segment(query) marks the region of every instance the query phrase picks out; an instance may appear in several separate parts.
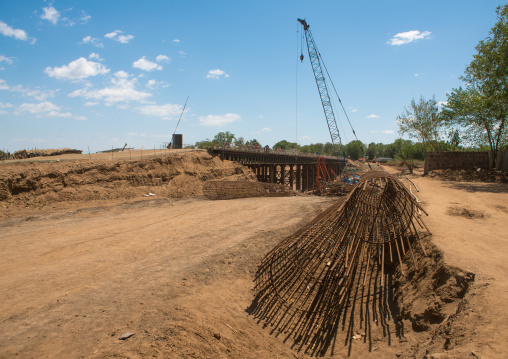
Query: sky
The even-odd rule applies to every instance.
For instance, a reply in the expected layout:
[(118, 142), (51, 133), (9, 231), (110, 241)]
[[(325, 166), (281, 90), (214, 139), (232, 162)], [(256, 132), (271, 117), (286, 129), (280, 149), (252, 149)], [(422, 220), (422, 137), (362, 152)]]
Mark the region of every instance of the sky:
[[(306, 144), (331, 141), (306, 48), (303, 42), (304, 61), (300, 63), (302, 29), (296, 18), (306, 20), (357, 137), (363, 142), (390, 143), (399, 137), (396, 119), (414, 99), (434, 97), (440, 103), (445, 102), (447, 93), (462, 85), (460, 77), (473, 58), (478, 42), (487, 37), (496, 20), (496, 7), (506, 2), (493, 0), (363, 1), (265, 1), (124, 0), (54, 1), (34, 0), (14, 1), (0, 0), (0, 149), (11, 152), (27, 148), (71, 148), (94, 152), (118, 147), (153, 148), (170, 141), (174, 132), (182, 134), (184, 144), (193, 144), (224, 131), (271, 146), (281, 140)], [(341, 107), (335, 112), (343, 144), (355, 139)]]

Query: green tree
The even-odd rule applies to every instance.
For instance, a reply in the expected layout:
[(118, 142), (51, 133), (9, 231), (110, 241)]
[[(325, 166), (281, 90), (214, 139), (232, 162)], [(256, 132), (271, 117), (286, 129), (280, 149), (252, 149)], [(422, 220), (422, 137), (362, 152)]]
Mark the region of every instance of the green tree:
[(373, 142), (368, 145), (368, 146), (365, 154), (369, 160), (373, 160), (374, 158), (379, 157), (378, 152), (378, 145), (375, 143)]
[(326, 142), (324, 146), (323, 147), (323, 153), (327, 155), (334, 156), (332, 155), (337, 155), (337, 151), (334, 145), (330, 142)]
[(219, 132), (219, 133), (215, 135), (214, 140), (218, 145), (228, 144), (228, 145), (233, 143), (234, 138), (235, 140), (235, 136), (234, 134), (227, 131), (225, 132)]
[(239, 147), (245, 144), (244, 138), (242, 137), (237, 137), (239, 138), (235, 138), (234, 145), (235, 143), (235, 146)]
[(282, 141), (279, 141), (273, 145), (273, 148), (276, 149), (280, 147), (283, 150), (289, 150), (294, 149), (298, 150), (300, 147), (297, 143), (289, 142), (285, 140), (280, 140)]
[(462, 137), (470, 144), (480, 147), (487, 145), (492, 152), (508, 146), (508, 127), (506, 123), (508, 114), (508, 4), (496, 9), (498, 20), (485, 40), (480, 41), (476, 47), (477, 53), (461, 78), (465, 83), (465, 88), (454, 89), (448, 95), (448, 103), (444, 106), (441, 117), (448, 126), (460, 126)]
[(261, 149), (261, 144), (255, 139), (254, 139), (247, 141), (245, 144), (248, 146), (255, 146), (257, 144), (259, 149), (260, 147)]
[(314, 144), (306, 145), (302, 146), (300, 150), (301, 152), (310, 153), (319, 153), (323, 154), (324, 152), (324, 144), (320, 143), (316, 143)]
[(348, 157), (353, 160), (357, 160), (363, 156), (363, 151), (364, 145), (361, 141), (357, 140), (354, 140), (345, 145), (345, 152)]
[(209, 139), (207, 138), (206, 140), (198, 141), (194, 144), (199, 148), (208, 148), (213, 146), (213, 142)]
[(422, 95), (418, 103), (413, 98), (409, 107), (404, 108), (403, 113), (396, 118), (399, 125), (399, 134), (402, 135), (407, 134), (409, 137), (421, 142), (426, 150), (431, 149), (437, 151), (441, 127), (439, 119), (437, 116), (438, 110), (437, 103), (434, 96), (427, 101)]

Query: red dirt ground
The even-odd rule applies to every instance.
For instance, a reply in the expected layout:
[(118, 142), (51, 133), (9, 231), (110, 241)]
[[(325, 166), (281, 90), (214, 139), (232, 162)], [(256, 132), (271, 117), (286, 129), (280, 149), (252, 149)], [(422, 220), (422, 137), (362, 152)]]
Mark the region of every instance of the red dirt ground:
[[(0, 357), (40, 358), (48, 357), (119, 358), (308, 358), (307, 354), (294, 351), (291, 346), (262, 327), (247, 311), (253, 299), (252, 284), (259, 261), (276, 243), (299, 228), (330, 205), (332, 198), (308, 196), (211, 201), (202, 198), (201, 185), (206, 178), (254, 178), (248, 170), (234, 163), (223, 163), (203, 153), (193, 153), (169, 159), (66, 161), (35, 165), (31, 162), (0, 165), (0, 238)], [(423, 311), (418, 306), (436, 298), (427, 288), (436, 272), (423, 273), (420, 281), (401, 283), (408, 288), (406, 301), (399, 302), (407, 315), (405, 337), (388, 342), (380, 336), (372, 352), (360, 339), (354, 343), (351, 358), (507, 358), (508, 316), (505, 308), (508, 301), (507, 266), (508, 240), (508, 184), (488, 183), (444, 182), (417, 174), (411, 177), (421, 191), (416, 194), (429, 214), (425, 220), (433, 235), (425, 240), (437, 262), (458, 281), (471, 272), (475, 276), (463, 298), (442, 304), (450, 314), (424, 331), (412, 330), (413, 316)], [(339, 339), (335, 349), (325, 357), (346, 358), (347, 348)], [(135, 334), (123, 342), (117, 338), (128, 331)], [(11, 191), (15, 179), (18, 187), (30, 190)], [(156, 197), (142, 197), (151, 191)]]

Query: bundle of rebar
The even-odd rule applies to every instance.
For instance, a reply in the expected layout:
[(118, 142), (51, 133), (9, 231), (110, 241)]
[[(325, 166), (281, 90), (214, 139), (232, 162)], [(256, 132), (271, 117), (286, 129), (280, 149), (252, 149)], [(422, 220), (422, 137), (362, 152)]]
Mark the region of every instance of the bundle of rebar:
[(265, 183), (244, 181), (233, 181), (216, 180), (212, 181), (207, 181), (203, 186), (203, 191), (206, 197), (210, 199), (219, 200), (244, 198), (253, 197), (276, 197), (289, 196), (293, 194), (293, 191), (288, 187), (282, 184)]
[(342, 203), (335, 204), (305, 227), (282, 241), (264, 258), (257, 271), (253, 314), (275, 328), (274, 332), (283, 333), (294, 340), (295, 345), (313, 352), (326, 351), (342, 321), (342, 329), (347, 331), (347, 340), (352, 340), (355, 310), (360, 310), (360, 326), (366, 326), (369, 320), (382, 320), (389, 314), (386, 289), (390, 270), (407, 255), (412, 256), (414, 267), (413, 244), (421, 245), (417, 226), (422, 230), (427, 228), (419, 216), (422, 212), (426, 214), (413, 195), (397, 178), (381, 171), (371, 171), (364, 176)]

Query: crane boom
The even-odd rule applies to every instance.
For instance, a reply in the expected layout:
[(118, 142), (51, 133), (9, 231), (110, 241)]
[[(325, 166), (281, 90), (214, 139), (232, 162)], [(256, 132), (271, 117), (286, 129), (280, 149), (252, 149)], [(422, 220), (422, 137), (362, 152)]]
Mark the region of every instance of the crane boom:
[(306, 20), (296, 19), (303, 25), (309, 57), (313, 71), (325, 116), (334, 148), (338, 153), (340, 144), (342, 145), (341, 139), (336, 120), (332, 106), (323, 71), (321, 64), (320, 55), (317, 47), (310, 30), (310, 26), (306, 22)]

